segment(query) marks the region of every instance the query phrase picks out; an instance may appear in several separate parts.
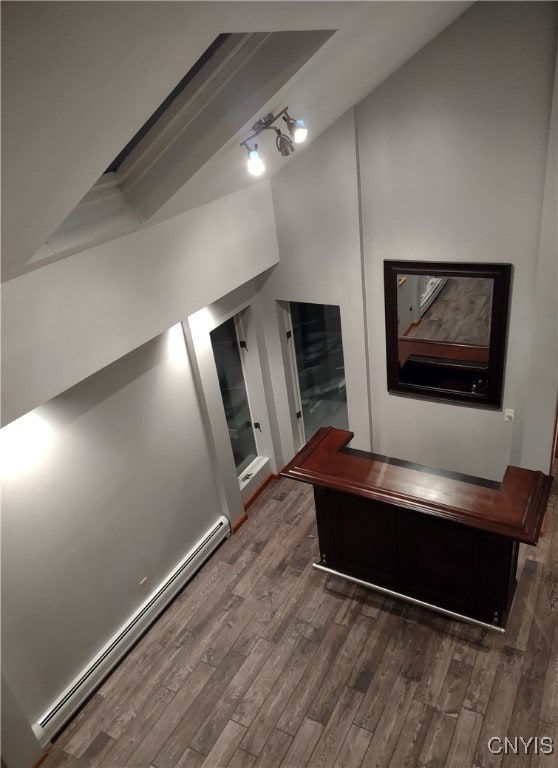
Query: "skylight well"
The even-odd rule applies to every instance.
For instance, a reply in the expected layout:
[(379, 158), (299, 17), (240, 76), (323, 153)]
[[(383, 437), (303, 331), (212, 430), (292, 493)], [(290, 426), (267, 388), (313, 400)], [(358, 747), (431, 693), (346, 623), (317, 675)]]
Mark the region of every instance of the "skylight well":
[(209, 62), (216, 53), (232, 35), (224, 33), (217, 36), (214, 40), (159, 106), (119, 153), (106, 169), (105, 173), (117, 172), (121, 165), (141, 141), (163, 116), (175, 101), (184, 91), (187, 87)]
[[(286, 32), (220, 33), (202, 55), (106, 170), (117, 175), (115, 180), (133, 211), (142, 220), (147, 220), (157, 212), (210, 160), (253, 121), (255, 115), (271, 103), (281, 89), (333, 34), (333, 30), (306, 30)], [(288, 117), (287, 132), (293, 131), (292, 137), (285, 132), (276, 146), (284, 156), (305, 127), (291, 120), (284, 109), (277, 115)], [(223, 189), (213, 194), (222, 195), (232, 190)], [(296, 105), (291, 105), (296, 118)], [(214, 184), (220, 185), (218, 176)]]

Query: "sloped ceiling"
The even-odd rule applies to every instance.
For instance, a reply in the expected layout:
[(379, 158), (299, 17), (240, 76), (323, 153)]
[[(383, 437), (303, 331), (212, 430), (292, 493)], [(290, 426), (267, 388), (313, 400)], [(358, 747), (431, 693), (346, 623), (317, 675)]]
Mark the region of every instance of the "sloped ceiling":
[[(469, 2), (299, 2), (7, 2), (2, 4), (2, 280), (12, 279), (34, 267), (33, 255), (89, 191), (111, 161), (219, 33), (319, 29), (334, 29), (338, 31), (246, 124), (245, 128), (225, 145), (156, 212), (151, 221), (164, 219), (239, 189), (250, 183), (238, 143), (255, 120), (288, 104), (294, 114), (304, 115), (315, 137), (469, 7)], [(274, 173), (285, 161), (274, 153), (268, 156), (268, 174)]]

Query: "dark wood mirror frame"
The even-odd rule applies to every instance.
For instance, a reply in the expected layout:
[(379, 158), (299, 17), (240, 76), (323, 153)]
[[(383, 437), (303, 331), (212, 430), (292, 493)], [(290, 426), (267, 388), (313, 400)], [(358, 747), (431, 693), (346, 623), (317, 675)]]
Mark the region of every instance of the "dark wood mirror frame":
[[(501, 409), (508, 322), (509, 297), (512, 268), (510, 264), (489, 264), (403, 261), (384, 261), (384, 278), (386, 333), (387, 383), (389, 393), (438, 401), (458, 403), (493, 409)], [(490, 332), (487, 360), (484, 364), (482, 391), (466, 390), (443, 385), (406, 382), (401, 375), (399, 347), (398, 310), (398, 279), (406, 275), (476, 278), (488, 278), (493, 280)], [(456, 360), (434, 359), (425, 357), (419, 358), (425, 365), (461, 371), (472, 370), (473, 363), (464, 360), (462, 355), (467, 345), (452, 344), (456, 351)]]

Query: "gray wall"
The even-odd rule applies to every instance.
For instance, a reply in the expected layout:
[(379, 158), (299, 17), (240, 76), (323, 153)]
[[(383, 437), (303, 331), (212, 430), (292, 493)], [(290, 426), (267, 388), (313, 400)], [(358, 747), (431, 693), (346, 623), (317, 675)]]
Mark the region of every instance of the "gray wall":
[(6, 423), (48, 400), (140, 345), (190, 314), (242, 284), (277, 262), (278, 256), (274, 217), (268, 180), (159, 224), (95, 247), (2, 284), (2, 424)]
[[(207, 414), (207, 424), (215, 451), (213, 466), (222, 484), (225, 508), (233, 524), (244, 514), (243, 502), (251, 496), (272, 471), (277, 471), (263, 376), (266, 359), (265, 343), (258, 338), (258, 327), (260, 323), (259, 305), (257, 301), (260, 278), (247, 283), (216, 302), (189, 316), (184, 325), (193, 368), (198, 381), (204, 410)], [(250, 481), (239, 486), (239, 479), (235, 465), (210, 335), (212, 330), (241, 312), (243, 313), (243, 326), (246, 348), (241, 350), (242, 362), (252, 421), (260, 423), (260, 429), (254, 432), (258, 456), (268, 458), (253, 475)]]
[[(549, 430), (550, 415), (557, 406), (558, 398), (558, 230), (557, 222), (558, 194), (558, 76), (554, 83), (554, 93), (545, 182), (545, 192), (532, 312), (532, 330), (529, 348), (529, 377), (526, 383), (525, 399), (523, 408), (525, 415), (520, 441), (514, 448), (513, 461), (531, 469), (544, 468), (552, 451), (554, 435)], [(555, 70), (558, 74), (558, 55)]]
[(262, 289), (261, 298), (268, 314), (265, 323), (272, 373), (272, 383), (285, 462), (293, 456), (293, 442), (281, 350), (281, 345), (286, 343), (279, 333), (275, 301), (291, 301), (338, 305), (341, 315), (349, 422), (355, 434), (354, 447), (366, 448), (370, 446), (365, 345), (365, 321), (362, 288), (358, 189), (357, 185), (354, 123), (352, 111), (347, 113), (271, 180), (281, 263), (272, 270)]
[[(549, 313), (543, 343), (556, 349), (555, 271), (556, 245), (550, 242), (540, 259), (539, 244), (555, 54), (554, 5), (542, 3), (480, 3), (475, 5), (357, 106), (357, 145), (349, 112), (271, 181), (281, 260), (266, 283), (263, 294), (268, 302), (270, 348), (278, 350), (271, 299), (338, 303), (341, 307), (350, 427), (357, 435), (353, 445), (365, 447), (370, 418), (373, 451), (500, 480), (507, 463), (522, 461), (523, 423), (532, 423), (528, 464), (547, 471), (556, 399), (557, 370), (549, 371), (541, 349), (530, 360), (527, 351), (544, 321), (534, 328), (534, 307)], [(386, 382), (383, 259), (496, 262), (512, 262), (514, 274), (503, 406), (516, 409), (516, 424), (505, 423), (502, 412), (429, 402), (388, 395)], [(278, 383), (276, 397), (285, 460), (292, 449), (286, 394)], [(530, 421), (536, 401), (526, 394), (531, 374), (534, 365), (538, 401), (546, 410)], [(551, 186), (547, 185), (547, 228), (555, 221)], [(361, 196), (362, 255), (359, 240), (359, 189)], [(370, 387), (370, 411), (364, 394)], [(366, 314), (367, 339), (361, 329)]]
[[(553, 5), (541, 3), (477, 3), (358, 106), (367, 298), (371, 311), (369, 317), (375, 447), (383, 453), (499, 479), (511, 459), (514, 430), (521, 429), (528, 369), (525, 357), (531, 341), (531, 327), (553, 78), (555, 34)], [(419, 401), (387, 395), (386, 387), (382, 271), (382, 260), (399, 258), (450, 261), (512, 262), (514, 271), (503, 407), (515, 409), (518, 423), (505, 424), (502, 413)], [(552, 412), (547, 427), (552, 430)]]
[(37, 762), (43, 752), (32, 730), (30, 725), (10, 687), (2, 675), (1, 685), (2, 695), (1, 718), (1, 729), (0, 744), (2, 748), (2, 768), (23, 768), (32, 765)]
[[(556, 346), (555, 182), (551, 175), (556, 148), (546, 154), (554, 53), (552, 4), (477, 4), (362, 103), (302, 151), (271, 182), (261, 184), (164, 223), (89, 250), (4, 284), (4, 421), (40, 405), (29, 419), (7, 425), (0, 434), (6, 453), (3, 514), (4, 674), (20, 708), (31, 721), (146, 596), (139, 584), (145, 575), (152, 586), (176, 564), (193, 538), (221, 512), (228, 495), (210, 467), (216, 456), (204, 410), (195, 393), (196, 366), (192, 370), (180, 336), (162, 331), (260, 275), (256, 292), (220, 306), (234, 312), (246, 301), (252, 306), (259, 346), (275, 466), (280, 467), (294, 452), (276, 301), (302, 301), (340, 305), (344, 343), (349, 419), (355, 446), (489, 477), (499, 477), (510, 458), (541, 469), (552, 431), (558, 371), (550, 368), (544, 345)], [(505, 424), (501, 413), (390, 396), (386, 393), (382, 261), (388, 258), (513, 262), (515, 269), (504, 406), (517, 409), (516, 424)], [(535, 309), (548, 313), (547, 326)]]
[(166, 329), (264, 271), (279, 259), (269, 181), (264, 182), (163, 223), (90, 249), (7, 282), (2, 285), (2, 397), (3, 505), (2, 511), (3, 673), (28, 721), (32, 723), (169, 572), (221, 513), (229, 514), (223, 482), (214, 469), (214, 447), (203, 405), (199, 402), (182, 335)]
[(0, 431), (3, 458), (2, 601), (2, 659), (4, 674), (28, 719), (32, 723), (166, 576), (222, 512), (181, 325), (178, 325)]

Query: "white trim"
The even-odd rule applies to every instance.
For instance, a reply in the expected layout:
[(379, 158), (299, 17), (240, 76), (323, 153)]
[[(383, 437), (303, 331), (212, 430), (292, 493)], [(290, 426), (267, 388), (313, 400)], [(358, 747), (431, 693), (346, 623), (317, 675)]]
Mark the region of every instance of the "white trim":
[(122, 180), (117, 172), (109, 172), (103, 174), (80, 202), (79, 205), (86, 204), (102, 197), (111, 195), (121, 187)]
[[(278, 302), (282, 323), (280, 331), (285, 348), (285, 370), (287, 381), (287, 385), (290, 390), (294, 403), (294, 408), (291, 414), (291, 420), (293, 428), (293, 437), (296, 451), (300, 450), (306, 442), (306, 436), (298, 370), (294, 335), (290, 305), (290, 302)], [(300, 418), (295, 414), (300, 413)]]
[[(251, 322), (250, 307), (247, 307), (236, 314), (232, 317), (234, 324), (237, 344), (247, 402), (250, 415), (253, 436), (257, 454), (256, 458), (260, 457), (262, 454), (254, 426), (256, 422), (261, 424), (257, 410), (254, 406), (253, 398), (251, 394), (255, 390), (254, 381), (254, 377), (256, 372), (254, 368), (255, 363), (259, 363), (259, 359), (253, 355), (250, 358), (250, 349), (252, 345), (248, 338), (248, 326)], [(241, 341), (244, 341), (246, 347), (241, 347)], [(242, 474), (250, 470), (245, 469)]]
[[(267, 478), (272, 474), (270, 464), (269, 458), (262, 456), (257, 456), (241, 474), (239, 477), (239, 485), (243, 503), (245, 503), (248, 499)], [(244, 480), (248, 474), (250, 477)]]
[(439, 294), (448, 281), (448, 278), (443, 277), (437, 277), (431, 276), (426, 283), (424, 292), (420, 296), (420, 317), (427, 311)]

